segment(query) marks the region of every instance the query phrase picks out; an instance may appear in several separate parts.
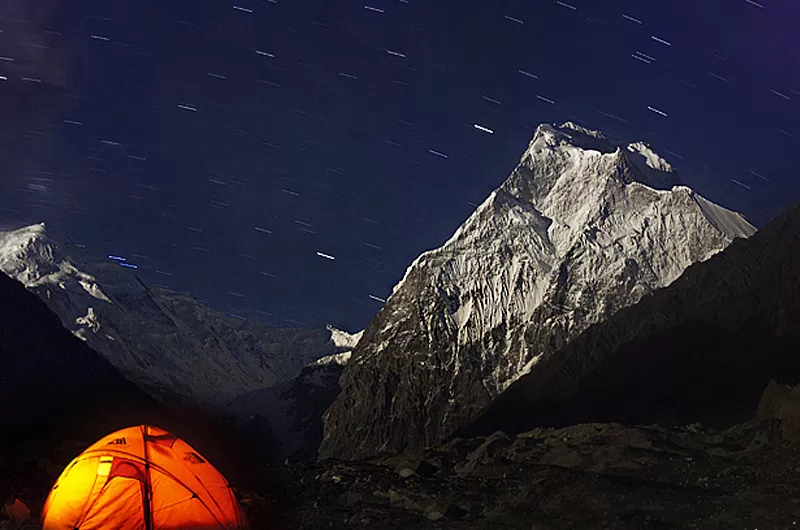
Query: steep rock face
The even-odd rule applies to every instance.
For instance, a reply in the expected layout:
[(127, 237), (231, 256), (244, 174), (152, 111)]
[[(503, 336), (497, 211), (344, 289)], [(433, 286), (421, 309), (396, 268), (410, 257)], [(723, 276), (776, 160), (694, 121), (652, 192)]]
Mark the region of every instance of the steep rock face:
[[(541, 361), (536, 369), (513, 384), (463, 433), (521, 432), (537, 426), (560, 426), (589, 421), (619, 421), (629, 423), (683, 423), (700, 422), (721, 428), (747, 419), (757, 411), (762, 388), (768, 387), (761, 408), (762, 417), (790, 418), (793, 404), (798, 411), (800, 388), (792, 392), (768, 381), (776, 377), (793, 386), (800, 382), (800, 203), (745, 241), (737, 241), (721, 254), (689, 268), (680, 279), (583, 333), (556, 355)], [(777, 401), (787, 408), (779, 415)]]
[(0, 233), (0, 270), (21, 282), (44, 301), (60, 318), (64, 326), (104, 356), (130, 380), (164, 401), (220, 407), (243, 393), (291, 380), (311, 361), (337, 352), (330, 329), (308, 330), (273, 328), (258, 323), (231, 318), (202, 304), (190, 295), (145, 285), (132, 270), (120, 266), (119, 262), (98, 262), (80, 257), (78, 249), (55, 243), (42, 223), (11, 232)]
[(325, 416), (325, 433), (319, 457), (358, 458), (382, 452), (434, 445), (476, 416), (483, 407), (548, 354), (554, 352), (586, 328), (677, 279), (687, 267), (724, 249), (735, 237), (748, 237), (756, 230), (739, 215), (711, 203), (681, 184), (673, 169), (644, 143), (616, 146), (600, 134), (568, 123), (560, 127), (540, 126), (519, 165), (442, 247), (422, 254), (409, 268), (378, 316), (370, 323), (342, 377), (342, 392)]

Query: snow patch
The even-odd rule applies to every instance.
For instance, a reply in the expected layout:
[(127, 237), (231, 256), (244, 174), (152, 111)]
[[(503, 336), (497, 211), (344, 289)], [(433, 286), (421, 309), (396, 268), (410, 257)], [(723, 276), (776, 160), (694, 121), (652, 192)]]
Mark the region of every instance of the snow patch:
[(354, 334), (352, 334), (327, 324), (326, 329), (331, 332), (331, 340), (337, 349), (345, 349), (350, 350), (354, 349), (363, 335), (364, 330)]
[(94, 309), (92, 307), (88, 307), (87, 314), (83, 317), (78, 317), (75, 321), (76, 325), (83, 326), (90, 329), (97, 334), (100, 328), (99, 320), (98, 322)]
[(332, 364), (336, 364), (342, 366), (346, 365), (350, 359), (353, 351), (347, 351), (340, 353), (331, 355), (323, 357), (313, 362), (308, 366), (322, 366)]
[(721, 233), (730, 235), (735, 237), (748, 238), (756, 232), (756, 228), (744, 219), (742, 215), (715, 204), (696, 194), (691, 196), (698, 205), (705, 216)]
[(574, 131), (578, 132), (584, 135), (603, 140), (607, 140), (606, 136), (602, 132), (598, 131), (591, 130), (587, 128), (581, 126), (571, 121), (567, 121), (560, 126), (560, 129), (570, 129)]
[(468, 321), (472, 313), (474, 301), (470, 298), (465, 303), (460, 306), (452, 316), (455, 323), (458, 328), (463, 328)]
[[(95, 298), (106, 302), (111, 304), (111, 301), (102, 291), (97, 284), (92, 281), (82, 278), (79, 280), (79, 283), (84, 290), (91, 296)], [(81, 273), (84, 277), (89, 275)]]
[(673, 167), (664, 159), (654, 152), (650, 146), (643, 142), (636, 142), (628, 145), (627, 148), (631, 153), (637, 153), (643, 157), (647, 166), (653, 169), (664, 172), (674, 172)]

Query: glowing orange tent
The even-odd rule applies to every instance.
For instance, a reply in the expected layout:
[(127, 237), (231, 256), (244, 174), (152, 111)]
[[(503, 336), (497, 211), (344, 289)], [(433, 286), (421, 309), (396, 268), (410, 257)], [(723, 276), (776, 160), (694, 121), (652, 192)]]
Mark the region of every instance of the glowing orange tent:
[(44, 530), (104, 530), (109, 529), (132, 530), (202, 529), (237, 530), (243, 528), (243, 518), (230, 486), (220, 472), (183, 440), (157, 427), (143, 425), (119, 430), (101, 439), (73, 460), (62, 473), (47, 498), (42, 517)]

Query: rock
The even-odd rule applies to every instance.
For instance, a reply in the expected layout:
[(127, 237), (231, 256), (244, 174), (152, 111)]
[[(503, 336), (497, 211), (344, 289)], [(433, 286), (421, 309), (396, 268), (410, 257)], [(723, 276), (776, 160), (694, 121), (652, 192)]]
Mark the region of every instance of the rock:
[(790, 441), (800, 441), (800, 385), (796, 385), (791, 391), (780, 407), (778, 417), (781, 422), (781, 427), (783, 438)]
[(757, 409), (756, 417), (759, 419), (778, 418), (780, 408), (783, 403), (788, 397), (791, 390), (789, 386), (772, 379), (768, 384), (763, 393)]
[(403, 454), (381, 460), (375, 461), (382, 465), (393, 467), (396, 473), (404, 479), (414, 474), (425, 477), (432, 476), (441, 471), (444, 466), (448, 455), (431, 455), (427, 457), (416, 452), (411, 454)]
[(358, 503), (363, 502), (364, 498), (362, 494), (357, 492), (347, 491), (341, 495), (337, 498), (337, 502), (342, 505), (347, 506), (351, 506)]
[(3, 507), (2, 512), (14, 523), (22, 523), (31, 519), (31, 511), (25, 503), (17, 497), (14, 501), (8, 503)]
[(412, 510), (416, 507), (416, 503), (402, 492), (394, 489), (391, 489), (388, 494), (389, 503), (392, 508), (400, 508), (405, 509)]
[(541, 444), (541, 440), (535, 437), (529, 436), (518, 436), (509, 447), (508, 452), (512, 457), (516, 457), (531, 450)]
[(443, 518), (444, 514), (443, 513), (439, 511), (434, 509), (434, 510), (429, 511), (427, 515), (427, 519), (433, 521), (437, 521)]
[(479, 438), (473, 438), (467, 439), (456, 437), (451, 440), (437, 447), (436, 450), (438, 454), (453, 456), (457, 460), (461, 460), (465, 458), (482, 444), (484, 440)]
[(486, 438), (485, 442), (469, 455), (467, 459), (483, 463), (487, 463), (495, 459), (502, 450), (510, 446), (513, 441), (504, 433), (499, 431)]
[[(783, 439), (791, 441), (800, 441), (800, 384), (792, 388), (773, 379), (768, 384), (763, 393), (758, 406), (756, 417), (763, 420), (776, 419), (780, 422), (780, 428)], [(766, 441), (756, 440), (760, 446)]]
[(421, 476), (426, 477), (432, 476), (439, 472), (442, 466), (437, 462), (431, 459), (420, 460), (418, 467), (417, 465), (416, 473)]
[(581, 467), (585, 462), (584, 458), (575, 450), (567, 447), (557, 447), (543, 455), (539, 462), (542, 465), (549, 465), (567, 468), (574, 468)]
[(454, 520), (460, 520), (467, 516), (469, 511), (456, 504), (450, 504), (445, 511), (444, 515), (447, 519)]
[(413, 469), (407, 467), (403, 467), (398, 473), (400, 477), (405, 478), (409, 477), (415, 473)]

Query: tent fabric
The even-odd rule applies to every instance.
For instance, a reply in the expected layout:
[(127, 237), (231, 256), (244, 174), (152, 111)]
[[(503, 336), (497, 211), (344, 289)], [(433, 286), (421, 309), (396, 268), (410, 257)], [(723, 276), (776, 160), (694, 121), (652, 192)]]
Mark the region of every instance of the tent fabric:
[(44, 530), (95, 530), (108, 529), (133, 530), (239, 530), (244, 527), (241, 513), (230, 486), (220, 472), (185, 441), (158, 427), (142, 425), (119, 430), (106, 436), (88, 448), (67, 466), (53, 487), (46, 501), (42, 516)]

